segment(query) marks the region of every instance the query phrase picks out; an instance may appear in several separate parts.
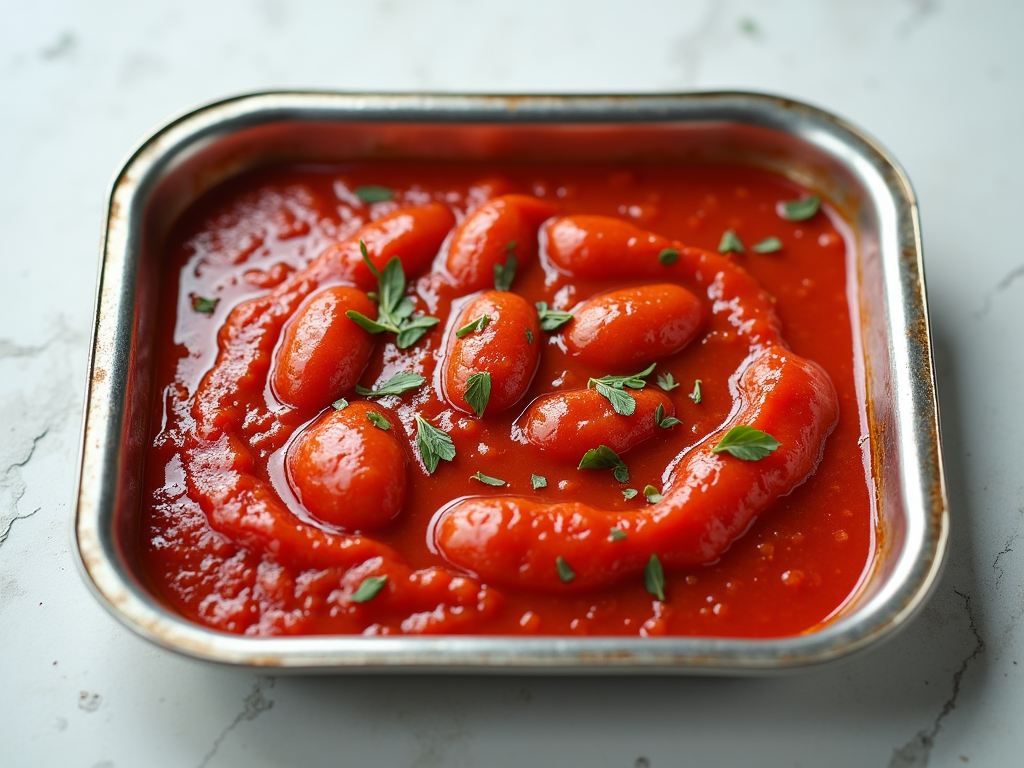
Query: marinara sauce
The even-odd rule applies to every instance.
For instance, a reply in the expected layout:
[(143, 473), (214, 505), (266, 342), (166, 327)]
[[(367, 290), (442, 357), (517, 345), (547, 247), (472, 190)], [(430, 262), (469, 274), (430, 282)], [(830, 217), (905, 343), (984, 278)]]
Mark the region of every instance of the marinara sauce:
[[(340, 166), (276, 166), (249, 172), (216, 188), (188, 210), (168, 237), (151, 447), (146, 465), (141, 550), (152, 587), (179, 613), (206, 626), (242, 634), (421, 633), (771, 637), (799, 634), (830, 620), (854, 594), (873, 556), (875, 523), (854, 297), (847, 281), (854, 241), (840, 216), (826, 204), (799, 221), (783, 205), (811, 195), (788, 180), (756, 169), (717, 165), (529, 165), (374, 161)], [(733, 426), (758, 427), (781, 446), (755, 461), (712, 450)], [(400, 394), (374, 393), (405, 373)], [(393, 256), (401, 261), (405, 290), (387, 265)], [(377, 327), (392, 322), (410, 330), (405, 338)]]

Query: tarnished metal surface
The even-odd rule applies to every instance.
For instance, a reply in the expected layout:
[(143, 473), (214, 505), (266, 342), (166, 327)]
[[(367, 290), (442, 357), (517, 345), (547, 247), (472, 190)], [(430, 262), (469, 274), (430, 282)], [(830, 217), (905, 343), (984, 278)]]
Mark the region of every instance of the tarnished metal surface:
[[(158, 129), (131, 155), (113, 182), (106, 222), (82, 449), (76, 528), (81, 564), (98, 598), (126, 625), (159, 645), (187, 655), (220, 662), (311, 672), (484, 672), (749, 674), (785, 671), (833, 661), (874, 644), (903, 625), (926, 599), (942, 568), (949, 529), (916, 200), (901, 168), (870, 138), (835, 116), (794, 101), (758, 94), (719, 93), (654, 96), (463, 96), (270, 93), (234, 98), (189, 112)], [(161, 240), (177, 216), (205, 190), (249, 167), (280, 160), (337, 160), (369, 157), (620, 159), (658, 158), (737, 161), (777, 171), (826, 195), (856, 230), (858, 261), (851, 275), (857, 284), (865, 361), (871, 449), (878, 496), (880, 550), (870, 574), (842, 615), (821, 629), (797, 637), (768, 640), (693, 638), (309, 637), (250, 638), (227, 635), (194, 625), (166, 609), (143, 583), (138, 563), (139, 483), (147, 433), (152, 328)]]

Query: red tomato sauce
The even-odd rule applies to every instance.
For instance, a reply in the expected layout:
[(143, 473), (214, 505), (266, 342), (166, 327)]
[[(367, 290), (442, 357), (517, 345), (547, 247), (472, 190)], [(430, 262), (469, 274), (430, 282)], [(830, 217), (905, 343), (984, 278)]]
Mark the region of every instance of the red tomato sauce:
[[(785, 219), (779, 205), (811, 194), (782, 177), (744, 167), (368, 162), (336, 166), (277, 166), (249, 172), (209, 192), (185, 213), (167, 240), (150, 453), (146, 464), (141, 550), (151, 586), (174, 610), (199, 623), (228, 632), (260, 635), (413, 633), (776, 637), (803, 633), (830, 620), (854, 594), (876, 551), (874, 497), (865, 445), (867, 432), (854, 297), (848, 285), (855, 241), (844, 221), (827, 203), (805, 222)], [(440, 320), (405, 350), (392, 332), (367, 335), (343, 314), (349, 308), (371, 317), (378, 284), (357, 250), (361, 238), (379, 270), (393, 254), (403, 259), (413, 311)], [(758, 462), (709, 451), (736, 419), (769, 425), (783, 446)], [(587, 380), (636, 373), (657, 365), (634, 395), (636, 413), (625, 422)], [(652, 234), (626, 237), (606, 260), (560, 241), (589, 226), (595, 240), (614, 239), (615, 222), (585, 217), (610, 217)], [(456, 454), (429, 472), (416, 439), (423, 420), (449, 434)], [(621, 483), (610, 469), (578, 469), (583, 450), (613, 444), (630, 477)], [(492, 371), (492, 394), (481, 417), (465, 399), (472, 365)], [(402, 371), (421, 375), (423, 385), (399, 395), (364, 397), (351, 384), (373, 390)], [(556, 330), (542, 330), (532, 308), (536, 301), (577, 316)], [(519, 261), (508, 293), (494, 292), (493, 270), (511, 254)], [(644, 580), (652, 553), (664, 567), (664, 600)], [(391, 191), (392, 200), (365, 203), (356, 192), (370, 184)], [(307, 351), (323, 326), (337, 358)], [(716, 253), (727, 229), (739, 237), (745, 252)], [(484, 314), (494, 321), (459, 338), (454, 331)], [(772, 236), (782, 241), (776, 252), (756, 253), (753, 246)], [(652, 413), (658, 407), (682, 423), (659, 428)], [(643, 491), (649, 484), (666, 498), (650, 504)], [(678, 263), (662, 263), (663, 245), (680, 255)], [(505, 482), (496, 488), (475, 478), (476, 473)], [(690, 497), (711, 497), (697, 512)], [(778, 477), (799, 476), (792, 489)]]

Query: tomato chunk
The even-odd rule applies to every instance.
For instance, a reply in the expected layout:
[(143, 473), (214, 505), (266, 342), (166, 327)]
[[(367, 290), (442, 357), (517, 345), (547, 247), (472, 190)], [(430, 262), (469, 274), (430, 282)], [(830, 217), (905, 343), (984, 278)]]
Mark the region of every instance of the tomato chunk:
[(316, 519), (347, 530), (358, 531), (377, 528), (387, 523), (399, 513), (405, 498), (409, 455), (393, 428), (385, 430), (371, 422), (369, 414), (374, 413), (380, 419), (397, 423), (393, 416), (390, 420), (375, 406), (362, 402), (350, 404), (342, 410), (329, 412), (307, 429), (290, 447), (286, 458), (289, 480), (303, 504)]
[(321, 409), (350, 390), (358, 382), (375, 343), (370, 335), (345, 315), (346, 311), (353, 310), (372, 317), (376, 307), (361, 290), (348, 287), (331, 287), (314, 294), (287, 325), (271, 371), (271, 382), (275, 395), (287, 404), (304, 409)]
[(672, 355), (684, 348), (696, 335), (703, 324), (704, 312), (699, 299), (686, 289), (673, 284), (664, 283), (623, 289), (599, 295), (585, 302), (574, 310), (574, 318), (564, 338), (568, 352), (586, 363), (622, 366), (651, 362)]
[(657, 406), (661, 405), (666, 416), (674, 416), (674, 405), (666, 394), (656, 389), (647, 388), (640, 390), (623, 390), (635, 400), (635, 412), (628, 417), (614, 411), (611, 403), (595, 389), (572, 390), (544, 395), (533, 401), (517, 422), (518, 429), (526, 442), (553, 457), (577, 463), (586, 451), (601, 445), (606, 445), (617, 453), (626, 451), (654, 435), (658, 428), (654, 417)]
[[(443, 364), (443, 383), (445, 397), (453, 407), (468, 412), (476, 410), (465, 398), (472, 375), (481, 373), (490, 375), (491, 392), (485, 411), (495, 413), (505, 410), (523, 397), (535, 373), (540, 357), (540, 327), (536, 308), (516, 293), (488, 291), (469, 302), (458, 315), (451, 328), (447, 352)], [(475, 321), (480, 325), (459, 338), (459, 331)]]

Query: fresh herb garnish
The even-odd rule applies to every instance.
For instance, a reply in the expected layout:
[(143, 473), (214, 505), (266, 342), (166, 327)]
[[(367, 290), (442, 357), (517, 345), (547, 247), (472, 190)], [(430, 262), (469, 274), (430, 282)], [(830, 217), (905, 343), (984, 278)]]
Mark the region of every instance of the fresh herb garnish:
[(494, 265), (494, 280), (495, 290), (500, 291), (509, 291), (515, 276), (516, 270), (518, 265), (518, 261), (513, 251), (517, 244), (516, 241), (509, 241), (506, 245), (506, 251), (507, 257), (505, 265), (497, 264)]
[(645, 568), (644, 577), (645, 585), (647, 592), (664, 603), (665, 600), (665, 584), (663, 568), (657, 556), (653, 553)]
[(368, 411), (366, 415), (368, 420), (375, 426), (385, 431), (390, 430), (391, 425), (385, 417), (374, 411)]
[(369, 601), (376, 597), (386, 584), (388, 576), (384, 575), (382, 576), (372, 576), (364, 579), (351, 597), (351, 601), (357, 603), (364, 603)]
[(477, 330), (482, 330), (486, 327), (490, 320), (490, 316), (486, 314), (482, 314), (482, 315), (463, 326), (456, 331), (456, 337), (460, 339)]
[(570, 312), (551, 310), (545, 302), (537, 302), (536, 307), (538, 311), (541, 329), (545, 331), (553, 331), (572, 320), (574, 316)]
[(527, 337), (528, 344), (532, 344), (534, 340), (534, 336), (531, 329), (525, 329), (526, 339)]
[(450, 436), (442, 430), (434, 426), (417, 414), (415, 418), (417, 427), (416, 443), (429, 475), (432, 474), (436, 469), (440, 460), (451, 461), (455, 456), (455, 448)]
[(486, 475), (478, 471), (469, 478), (474, 479), (486, 485), (497, 487), (504, 486), (507, 484), (504, 480)]
[(632, 396), (625, 392), (623, 388), (642, 389), (646, 384), (645, 378), (653, 372), (656, 364), (652, 364), (646, 369), (636, 374), (625, 376), (605, 376), (598, 379), (592, 378), (588, 379), (588, 388), (593, 387), (610, 402), (615, 412), (621, 415), (630, 416), (635, 412), (636, 402)]
[(664, 497), (655, 486), (647, 484), (645, 487), (643, 492), (646, 499), (649, 503), (656, 503), (662, 501)]
[(204, 314), (209, 315), (213, 314), (219, 302), (219, 298), (208, 298), (192, 294), (191, 297), (191, 304), (194, 311)]
[(664, 407), (660, 402), (656, 408), (654, 416), (655, 422), (657, 426), (664, 429), (668, 429), (682, 423), (678, 418), (672, 417), (666, 417)]
[(694, 384), (694, 388), (692, 392), (689, 396), (694, 403), (697, 404), (701, 403), (702, 397), (702, 393), (701, 389), (702, 383), (700, 379), (696, 379)]
[(740, 425), (730, 429), (718, 444), (712, 448), (712, 453), (716, 454), (726, 452), (737, 458), (747, 461), (756, 461), (764, 458), (782, 445), (774, 438), (761, 430), (745, 425)]
[(482, 417), (488, 403), (492, 387), (492, 381), (491, 374), (486, 372), (479, 372), (471, 375), (467, 381), (467, 385), (464, 397), (466, 402), (478, 417)]
[(629, 474), (627, 466), (613, 450), (603, 444), (596, 448), (590, 449), (585, 453), (578, 467), (580, 469), (612, 469), (614, 477), (618, 482), (625, 483), (629, 482)]
[(562, 556), (556, 556), (556, 567), (560, 580), (564, 583), (569, 583), (574, 579), (576, 575), (575, 573)]
[(389, 395), (399, 395), (419, 387), (426, 381), (425, 377), (409, 372), (400, 372), (376, 388), (371, 390), (358, 385), (354, 388), (356, 393), (365, 397), (381, 397)]
[(815, 196), (792, 201), (784, 201), (782, 204), (782, 214), (784, 218), (790, 221), (804, 221), (811, 218), (819, 211), (820, 205), (820, 199)]
[(772, 253), (780, 250), (783, 246), (782, 241), (778, 238), (773, 236), (765, 239), (752, 246), (752, 251), (762, 254)]
[(546, 477), (535, 474), (531, 474), (531, 485), (534, 490), (547, 487), (548, 483)]
[(382, 186), (374, 185), (359, 186), (354, 190), (354, 194), (364, 203), (373, 203), (391, 201), (394, 197), (394, 192), (390, 189)]
[(344, 409), (348, 407), (349, 403), (347, 399), (343, 398), (340, 398), (331, 404), (331, 406), (334, 410), (339, 411)]
[(618, 541), (623, 540), (627, 538), (627, 534), (621, 530), (617, 528), (611, 528), (609, 534), (608, 538), (612, 541)]
[(658, 254), (658, 259), (661, 264), (668, 266), (674, 264), (680, 257), (680, 253), (678, 250), (671, 248), (665, 248)]
[(665, 391), (670, 391), (680, 386), (678, 382), (675, 381), (673, 376), (670, 372), (665, 374), (660, 374), (657, 378), (657, 385)]
[(622, 491), (623, 496), (625, 500), (629, 500), (636, 497), (638, 493), (637, 489), (631, 488), (627, 488)]
[(406, 279), (401, 261), (398, 257), (392, 257), (381, 272), (370, 260), (364, 241), (360, 240), (359, 245), (362, 257), (372, 273), (378, 280), (378, 291), (372, 296), (378, 303), (378, 318), (373, 320), (354, 310), (347, 310), (345, 315), (371, 334), (389, 332), (397, 334), (396, 344), (399, 349), (406, 349), (414, 344), (431, 328), (439, 322), (438, 318), (420, 314), (414, 315), (414, 306), (410, 298), (405, 295)]
[(745, 249), (743, 244), (733, 230), (729, 229), (724, 232), (721, 238), (718, 248), (718, 252), (722, 254), (726, 254), (731, 252), (744, 253)]

